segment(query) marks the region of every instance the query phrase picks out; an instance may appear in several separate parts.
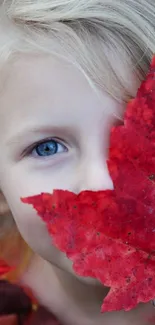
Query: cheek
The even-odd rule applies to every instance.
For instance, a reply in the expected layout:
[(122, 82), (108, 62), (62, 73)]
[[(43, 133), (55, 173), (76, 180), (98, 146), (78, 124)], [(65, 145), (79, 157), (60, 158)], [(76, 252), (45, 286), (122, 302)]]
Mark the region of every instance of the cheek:
[(72, 273), (72, 264), (65, 255), (65, 254), (59, 251), (52, 243), (52, 239), (49, 235), (45, 225), (36, 214), (34, 210), (29, 207), (22, 206), (21, 202), (18, 209), (18, 212), (16, 208), (16, 212), (12, 211), (18, 228), (21, 234), (24, 239), (34, 252), (41, 256), (44, 259), (61, 269)]
[[(72, 262), (67, 258), (65, 254), (59, 251), (52, 243), (52, 239), (48, 233), (45, 225), (40, 218), (36, 213), (30, 206), (26, 205), (20, 201), (21, 193), (23, 193), (22, 188), (18, 184), (18, 188), (13, 181), (8, 184), (11, 186), (6, 186), (6, 181), (3, 187), (3, 191), (12, 213), (15, 221), (20, 232), (23, 238), (31, 248), (33, 251), (52, 264), (63, 270), (68, 272), (77, 278), (81, 281), (85, 283), (97, 285), (98, 281), (88, 278), (82, 278), (75, 274), (72, 267)], [(26, 194), (21, 196), (27, 196)]]
[[(16, 164), (16, 166), (12, 168), (9, 167), (5, 168), (5, 173), (1, 174), (0, 181), (2, 189), (14, 218), (20, 233), (29, 246), (39, 255), (53, 264), (67, 271), (72, 272), (72, 263), (68, 260), (66, 256), (52, 245), (52, 240), (49, 235), (44, 224), (33, 208), (21, 202), (20, 198), (29, 196), (37, 194), (43, 191), (46, 192), (51, 192), (53, 187), (57, 187), (58, 186), (53, 186), (53, 173), (48, 172), (48, 178), (42, 170), (38, 170), (24, 169), (20, 164)], [(66, 188), (65, 180), (62, 186), (62, 177), (61, 179), (61, 184), (60, 188)], [(57, 173), (54, 178), (55, 180), (55, 185), (57, 184)]]
[(49, 235), (46, 229), (45, 225), (36, 213), (30, 206), (23, 204), (20, 200), (20, 195), (18, 190), (13, 190), (10, 185), (10, 188), (5, 187), (4, 194), (14, 218), (19, 231), (24, 239), (31, 248), (34, 251), (45, 259), (49, 261), (54, 264), (57, 264), (59, 261), (62, 253), (58, 250), (52, 245), (52, 240)]
[[(52, 240), (49, 235), (44, 224), (33, 208), (21, 202), (20, 198), (28, 196), (37, 194), (43, 191), (46, 192), (51, 192), (53, 187), (53, 174), (50, 168), (48, 171), (35, 168), (31, 169), (29, 165), (28, 166), (21, 162), (14, 164), (10, 164), (7, 160), (1, 164), (2, 161), (0, 157), (0, 165), (3, 166), (3, 171), (0, 175), (0, 185), (16, 223), (20, 233), (24, 239), (32, 249), (34, 251), (45, 259), (49, 261), (54, 264), (58, 265), (63, 264), (62, 260), (64, 255), (52, 245)], [(57, 175), (54, 178), (56, 186)]]

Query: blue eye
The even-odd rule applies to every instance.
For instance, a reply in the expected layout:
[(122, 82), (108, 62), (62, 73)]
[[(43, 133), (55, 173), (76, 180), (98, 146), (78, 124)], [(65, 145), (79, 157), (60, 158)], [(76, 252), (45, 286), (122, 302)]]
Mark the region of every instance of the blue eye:
[(49, 140), (42, 142), (36, 145), (31, 152), (33, 154), (34, 152), (35, 156), (45, 157), (46, 156), (52, 156), (58, 153), (65, 152), (67, 151), (67, 149), (64, 145), (60, 143), (55, 140)]

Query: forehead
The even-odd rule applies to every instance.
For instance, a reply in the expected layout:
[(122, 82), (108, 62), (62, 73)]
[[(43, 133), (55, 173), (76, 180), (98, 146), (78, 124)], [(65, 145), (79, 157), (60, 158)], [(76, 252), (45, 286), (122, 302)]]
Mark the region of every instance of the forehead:
[(10, 65), (9, 73), (7, 73), (7, 77), (0, 99), (0, 120), (2, 123), (2, 127), (8, 124), (8, 118), (9, 116), (10, 127), (16, 116), (16, 123), (22, 119), (28, 119), (31, 112), (31, 119), (33, 114), (44, 114), (45, 104), (48, 108), (64, 106), (66, 110), (70, 105), (74, 108), (79, 104), (80, 99), (77, 95), (77, 93), (84, 97), (83, 94), (90, 91), (89, 86), (87, 82), (80, 72), (72, 66), (66, 62), (52, 58), (49, 56), (37, 56), (29, 55), (31, 56), (22, 57)]
[[(63, 94), (68, 93), (69, 88), (76, 89), (80, 89), (81, 93), (83, 88), (90, 91), (90, 86), (88, 83), (88, 81), (82, 72), (77, 69), (72, 63), (65, 60), (59, 59), (51, 55), (40, 54), (36, 55), (31, 53), (26, 55), (19, 55), (7, 66), (6, 73), (7, 76), (5, 82), (3, 89), (11, 94), (11, 92), (18, 93), (19, 98), (26, 92), (31, 94), (40, 89), (46, 91), (53, 90), (53, 95), (55, 92), (55, 90), (61, 90)], [(131, 70), (129, 65), (128, 65), (119, 58), (113, 56), (111, 61), (111, 65), (116, 67), (115, 72), (113, 69), (113, 74), (121, 76), (128, 82), (129, 86), (134, 89), (134, 94), (137, 84), (137, 79)], [(101, 75), (104, 80), (102, 91), (104, 92), (104, 84), (107, 85), (111, 84), (111, 96), (112, 94), (112, 89), (118, 86), (110, 83), (113, 79), (111, 77), (112, 71), (109, 71), (109, 67), (104, 67), (105, 75)], [(90, 73), (96, 83), (95, 70), (93, 77), (93, 72)]]
[(87, 82), (80, 72), (76, 69), (70, 64), (65, 61), (59, 60), (55, 58), (50, 56), (40, 55), (28, 55), (20, 57), (14, 62), (9, 66), (9, 71), (7, 75), (7, 81), (3, 90), (3, 94), (8, 93), (10, 94), (9, 98), (16, 96), (17, 101), (23, 99), (26, 103), (31, 97), (31, 99), (40, 97), (40, 93), (47, 94), (51, 93), (53, 98), (55, 97), (54, 95), (61, 90), (63, 95), (67, 94), (70, 87), (74, 90), (76, 88), (81, 85), (81, 90), (83, 85), (88, 88)]
[[(12, 62), (8, 68), (6, 81), (4, 85), (3, 91), (0, 97), (0, 133), (1, 141), (6, 136), (10, 138), (17, 129), (22, 130), (25, 123), (30, 127), (40, 122), (46, 126), (48, 121), (52, 122), (52, 126), (62, 126), (67, 127), (70, 123), (73, 128), (82, 123), (83, 125), (90, 122), (100, 120), (101, 116), (103, 117), (103, 112), (113, 113), (121, 118), (124, 106), (118, 104), (111, 96), (107, 95), (104, 91), (100, 92), (100, 99), (96, 94), (88, 82), (83, 73), (79, 71), (76, 67), (66, 61), (55, 58), (50, 55), (35, 55), (31, 54), (19, 57), (16, 61)], [(129, 71), (126, 69), (127, 78), (129, 78)], [(133, 82), (133, 77), (131, 77), (131, 85)], [(123, 64), (121, 69), (124, 69)]]
[[(26, 55), (18, 58), (15, 62), (11, 63), (9, 67), (6, 80), (0, 98), (0, 116), (5, 117), (9, 112), (9, 118), (13, 117), (15, 108), (20, 108), (18, 112), (19, 116), (21, 111), (23, 118), (28, 113), (28, 109), (31, 100), (31, 106), (35, 101), (35, 106), (40, 107), (42, 102), (46, 101), (47, 106), (58, 105), (56, 106), (62, 105), (62, 100), (66, 109), (68, 106), (72, 106), (76, 112), (76, 107), (79, 108), (79, 104), (83, 101), (83, 105), (88, 104), (92, 105), (92, 98), (97, 98), (94, 91), (90, 86), (87, 80), (79, 70), (71, 64), (65, 61), (56, 59), (56, 58), (50, 56), (40, 55)], [(87, 100), (87, 103), (84, 101)]]
[[(24, 105), (26, 106), (30, 99), (37, 101), (37, 98), (40, 102), (42, 96), (48, 100), (49, 94), (51, 94), (50, 101), (52, 98), (52, 105), (57, 99), (57, 103), (63, 99), (67, 100), (68, 97), (71, 101), (73, 97), (77, 95), (80, 90), (81, 96), (85, 93), (90, 92), (90, 87), (86, 79), (82, 73), (72, 65), (65, 61), (59, 60), (53, 57), (49, 56), (40, 56), (30, 55), (21, 57), (16, 61), (10, 64), (9, 71), (7, 74), (7, 80), (3, 89), (2, 95), (0, 99), (5, 99), (7, 104), (7, 101), (12, 99), (14, 104), (18, 104), (22, 100)], [(9, 93), (9, 97), (7, 96)]]

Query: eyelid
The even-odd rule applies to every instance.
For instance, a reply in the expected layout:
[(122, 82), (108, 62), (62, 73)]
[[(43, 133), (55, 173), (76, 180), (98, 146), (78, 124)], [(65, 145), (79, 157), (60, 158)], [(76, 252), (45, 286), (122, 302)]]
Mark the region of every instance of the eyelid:
[(59, 138), (52, 137), (48, 137), (46, 138), (45, 138), (39, 141), (37, 141), (31, 145), (29, 146), (25, 149), (24, 150), (22, 153), (22, 157), (24, 157), (30, 155), (31, 153), (35, 148), (37, 146), (45, 142), (49, 141), (53, 141), (57, 142), (63, 146), (66, 147), (67, 150), (67, 145), (64, 140), (63, 140)]

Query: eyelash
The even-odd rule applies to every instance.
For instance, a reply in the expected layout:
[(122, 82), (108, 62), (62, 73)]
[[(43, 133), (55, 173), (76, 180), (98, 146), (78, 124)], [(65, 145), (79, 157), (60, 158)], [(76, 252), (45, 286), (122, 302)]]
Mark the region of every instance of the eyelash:
[[(68, 150), (66, 146), (67, 145), (65, 145), (61, 142), (62, 141), (57, 139), (51, 138), (47, 138), (45, 139), (35, 143), (27, 148), (23, 153), (22, 156), (29, 157), (33, 156), (33, 152), (38, 146), (47, 142), (54, 142), (58, 145), (56, 146), (62, 146), (64, 149), (65, 150), (61, 153), (65, 152), (69, 151)], [(36, 153), (35, 158), (46, 158), (46, 159), (52, 156), (52, 157), (61, 152), (56, 152), (58, 153), (50, 154), (52, 155), (42, 156)]]

